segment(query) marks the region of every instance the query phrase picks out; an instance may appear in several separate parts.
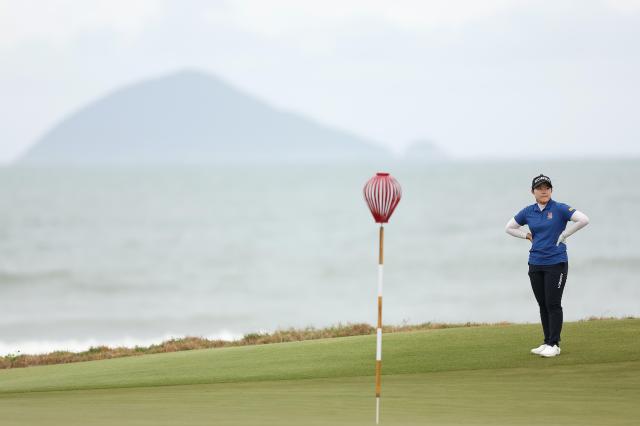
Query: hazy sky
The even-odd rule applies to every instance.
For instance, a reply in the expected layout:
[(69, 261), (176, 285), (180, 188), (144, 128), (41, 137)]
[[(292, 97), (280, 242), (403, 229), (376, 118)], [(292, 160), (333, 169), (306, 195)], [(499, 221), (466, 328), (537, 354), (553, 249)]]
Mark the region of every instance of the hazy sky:
[(0, 0), (0, 163), (13, 160), (59, 119), (121, 85), (187, 68), (205, 70), (281, 108), (301, 112), (327, 124), (347, 129), (399, 150), (415, 139), (431, 139), (455, 158), (606, 156), (640, 156), (640, 0), (554, 1), (449, 0), (445, 1), (332, 0), (314, 1), (290, 0), (190, 1), (144, 0)]

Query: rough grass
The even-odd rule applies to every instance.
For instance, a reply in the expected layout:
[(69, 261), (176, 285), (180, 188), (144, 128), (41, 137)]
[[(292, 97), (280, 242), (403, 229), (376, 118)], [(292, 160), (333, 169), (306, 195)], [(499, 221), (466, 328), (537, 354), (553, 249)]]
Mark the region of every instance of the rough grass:
[[(271, 333), (251, 333), (244, 335), (242, 339), (230, 341), (222, 340), (215, 340), (190, 336), (168, 340), (161, 343), (145, 347), (136, 346), (135, 348), (98, 346), (81, 352), (57, 351), (45, 354), (33, 355), (25, 354), (0, 356), (0, 369), (19, 368), (44, 365), (61, 364), (117, 358), (150, 354), (164, 353), (200, 349), (208, 349), (312, 340), (363, 335), (369, 335), (375, 333), (375, 328), (368, 324), (358, 323), (354, 324), (339, 324), (331, 327), (321, 328), (308, 327), (303, 329), (296, 329), (292, 328), (279, 330)], [(451, 328), (487, 326), (483, 323), (465, 323), (457, 324), (428, 322), (416, 325), (384, 326), (382, 332), (387, 333)], [(501, 325), (509, 324), (504, 321)]]

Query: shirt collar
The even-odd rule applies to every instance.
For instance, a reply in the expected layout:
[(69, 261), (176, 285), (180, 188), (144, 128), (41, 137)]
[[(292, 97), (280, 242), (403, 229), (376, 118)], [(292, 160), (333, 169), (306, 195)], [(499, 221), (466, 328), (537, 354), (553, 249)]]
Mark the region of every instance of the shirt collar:
[(541, 211), (538, 203), (535, 203), (534, 205), (536, 209), (536, 210), (541, 212), (546, 210), (549, 208), (554, 207), (552, 206), (556, 203), (555, 202), (553, 199), (550, 199), (549, 201)]

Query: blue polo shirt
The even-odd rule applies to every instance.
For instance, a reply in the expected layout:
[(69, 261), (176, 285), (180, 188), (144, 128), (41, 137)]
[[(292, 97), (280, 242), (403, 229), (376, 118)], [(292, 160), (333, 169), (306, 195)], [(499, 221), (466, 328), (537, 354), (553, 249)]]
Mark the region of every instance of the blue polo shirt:
[(550, 265), (568, 261), (566, 246), (564, 243), (556, 245), (558, 239), (561, 233), (565, 230), (567, 222), (569, 221), (575, 210), (566, 204), (557, 202), (550, 200), (542, 211), (537, 203), (526, 207), (519, 212), (514, 217), (515, 221), (521, 226), (528, 225), (531, 233), (533, 241), (529, 257), (529, 264), (534, 265)]

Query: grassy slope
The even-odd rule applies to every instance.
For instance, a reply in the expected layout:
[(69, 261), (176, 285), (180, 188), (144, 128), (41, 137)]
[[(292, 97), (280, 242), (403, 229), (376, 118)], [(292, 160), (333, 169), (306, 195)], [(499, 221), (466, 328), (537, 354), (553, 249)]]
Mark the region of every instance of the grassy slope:
[[(73, 364), (0, 371), (0, 411), (4, 424), (80, 424), (90, 418), (92, 424), (260, 424), (370, 424), (372, 412), (372, 379), (375, 336), (360, 336), (339, 339), (260, 346), (183, 352)], [(542, 359), (528, 354), (528, 348), (538, 343), (539, 326), (529, 325), (452, 329), (386, 335), (384, 341), (383, 424), (422, 424), (426, 421), (438, 424), (534, 424), (542, 420), (550, 424), (635, 424), (640, 413), (640, 319), (566, 323), (562, 356), (554, 359)]]

